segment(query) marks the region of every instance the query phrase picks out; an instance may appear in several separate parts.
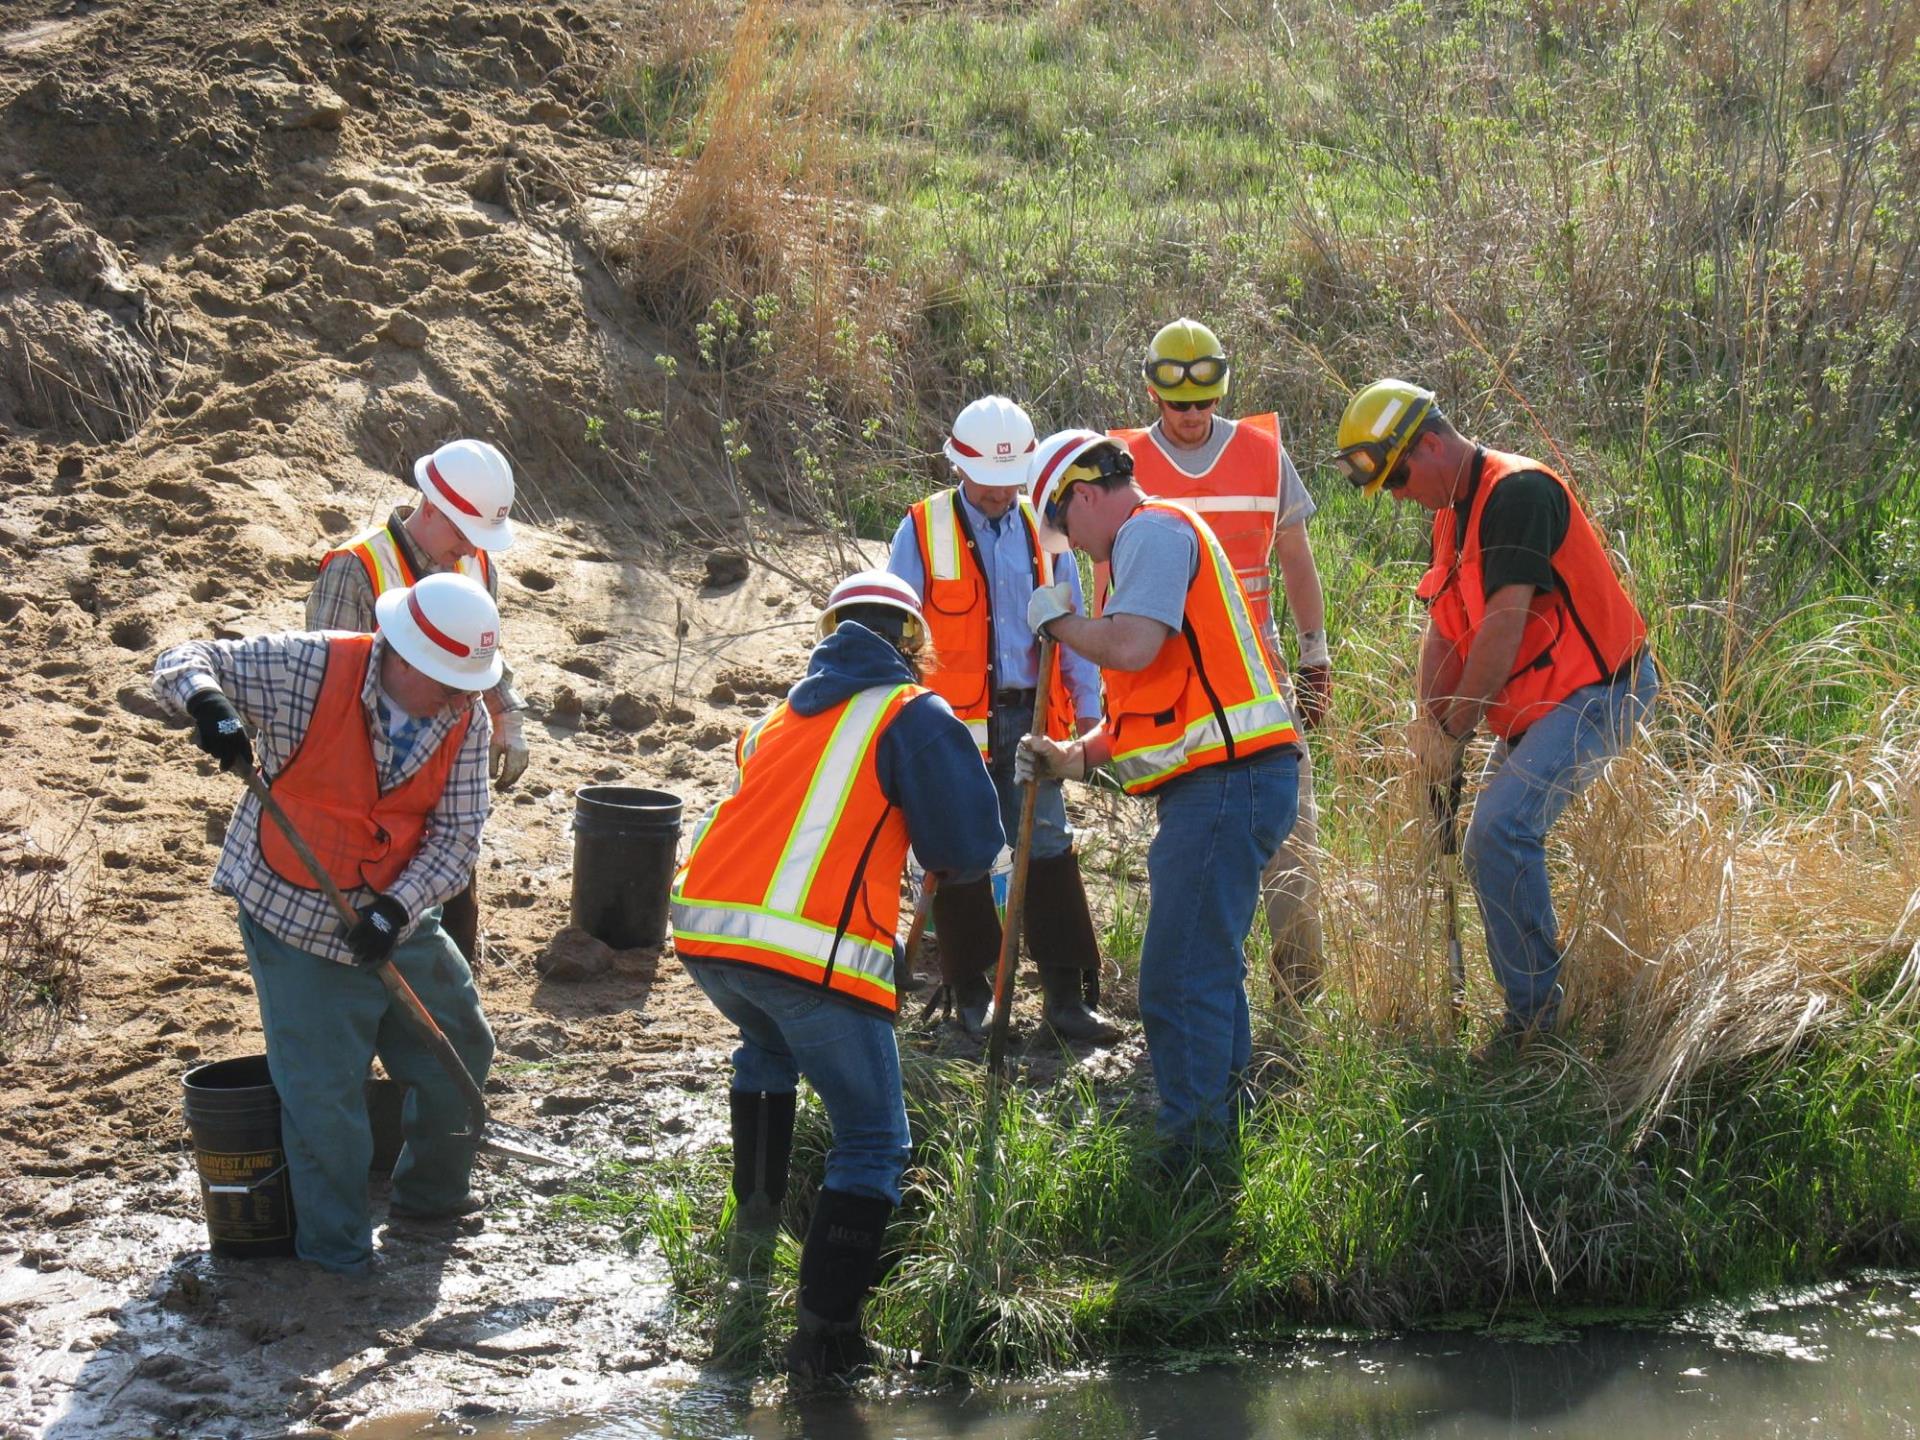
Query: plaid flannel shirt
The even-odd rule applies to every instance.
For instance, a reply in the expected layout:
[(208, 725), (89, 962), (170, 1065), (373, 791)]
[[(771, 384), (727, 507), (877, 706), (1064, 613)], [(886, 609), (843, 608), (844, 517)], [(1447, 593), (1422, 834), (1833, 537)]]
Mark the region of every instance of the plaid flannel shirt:
[[(155, 664), (152, 690), (166, 709), (184, 715), (191, 696), (215, 688), (225, 693), (252, 728), (261, 769), (269, 779), (279, 774), (304, 738), (321, 690), (328, 657), (328, 636), (316, 633), (280, 633), (237, 640), (184, 642), (161, 653)], [(439, 801), (428, 818), (420, 850), (386, 893), (407, 909), (410, 935), (423, 912), (462, 891), (477, 862), (481, 832), (489, 810), (488, 757), (490, 722), (483, 704), (471, 703), (472, 719)], [(212, 881), (213, 889), (231, 895), (248, 915), (282, 941), (327, 959), (352, 963), (336, 912), (323, 892), (290, 885), (266, 864), (259, 845), (260, 805), (246, 792), (232, 815)], [(436, 715), (403, 764), (397, 767), (386, 730), (374, 717), (379, 671), (387, 642), (376, 638), (360, 699), (383, 789), (389, 789), (420, 769), (438, 750), (459, 717), (457, 705)], [(357, 910), (371, 903), (376, 893), (364, 885), (345, 892)]]
[[(338, 561), (323, 566), (306, 603), (305, 620), (309, 631), (342, 631), (350, 633), (374, 633), (377, 629), (374, 587), (362, 563)], [(439, 572), (407, 533), (404, 522), (412, 513), (412, 506), (395, 506), (385, 524), (415, 577)], [(513, 670), (503, 662), (502, 678), (490, 694), (503, 713), (525, 708), (525, 701), (513, 688)], [(497, 562), (490, 557), (487, 569), (489, 594), (499, 604), (500, 572)]]

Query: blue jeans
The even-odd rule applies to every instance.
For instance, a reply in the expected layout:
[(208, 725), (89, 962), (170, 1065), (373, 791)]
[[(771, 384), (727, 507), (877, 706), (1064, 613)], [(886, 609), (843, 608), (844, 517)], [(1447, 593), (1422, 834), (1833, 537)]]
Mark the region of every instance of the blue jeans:
[(1168, 782), (1155, 793), (1159, 823), (1148, 853), (1150, 903), (1140, 962), (1138, 1003), (1159, 1092), (1158, 1130), (1172, 1144), (1206, 1148), (1226, 1143), (1236, 1119), (1243, 1074), (1251, 1060), (1251, 1027), (1245, 980), (1244, 947), (1259, 899), (1262, 871), (1295, 822), (1298, 754), (1285, 749), (1244, 764), (1210, 766)]
[[(415, 1035), (375, 973), (311, 954), (281, 941), (241, 910), (240, 931), (258, 996), (270, 1070), (281, 1105), (281, 1123), (296, 1220), (296, 1254), (334, 1271), (358, 1272), (372, 1260), (368, 1178), (373, 1143), (364, 1090), (370, 1064), (376, 1053), (391, 1077), (409, 1087), (403, 1113), (405, 1144), (392, 1175), (393, 1202), (424, 1213), (451, 1209), (467, 1195), (475, 1141), (453, 1138), (470, 1120), (464, 1099), (429, 1047)], [(436, 907), (394, 952), (393, 963), (433, 1016), (478, 1084), (485, 1084), (495, 1046), (468, 965), (441, 927)]]
[[(1027, 732), (1033, 718), (1030, 713), (998, 711), (992, 715), (994, 763), (989, 766), (989, 774), (996, 788), (1004, 832), (1009, 846), (1017, 844), (1025, 793), (1014, 777), (1014, 758), (1019, 741)], [(1032, 859), (1046, 859), (1065, 854), (1072, 848), (1073, 837), (1065, 812), (1063, 783), (1050, 779), (1037, 784)]]
[(683, 957), (687, 970), (717, 1008), (740, 1030), (741, 1043), (733, 1054), (733, 1091), (792, 1093), (803, 1074), (827, 1108), (833, 1136), (824, 1179), (827, 1188), (900, 1202), (900, 1181), (909, 1156), (910, 1142), (894, 1028), (889, 1018), (813, 987), (745, 965)]
[(1579, 688), (1525, 731), (1517, 743), (1501, 740), (1491, 758), (1461, 851), (1463, 867), (1474, 887), (1485, 930), (1490, 964), (1506, 995), (1506, 1023), (1509, 1028), (1550, 1027), (1557, 1017), (1562, 956), (1546, 861), (1545, 837), (1573, 797), (1595, 779), (1649, 712), (1658, 687), (1651, 657), (1644, 657), (1633, 673), (1610, 685), (1598, 684)]

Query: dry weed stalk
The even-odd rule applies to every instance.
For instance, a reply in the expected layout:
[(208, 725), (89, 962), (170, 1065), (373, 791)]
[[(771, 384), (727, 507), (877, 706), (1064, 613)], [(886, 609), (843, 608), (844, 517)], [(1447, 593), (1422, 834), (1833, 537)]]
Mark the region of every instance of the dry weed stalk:
[(42, 849), (29, 834), (20, 847), (0, 858), (0, 1054), (21, 1041), (48, 1034), (77, 999), (81, 991), (83, 967), (104, 926), (88, 884), (76, 878), (90, 846), (84, 813), (49, 849)]

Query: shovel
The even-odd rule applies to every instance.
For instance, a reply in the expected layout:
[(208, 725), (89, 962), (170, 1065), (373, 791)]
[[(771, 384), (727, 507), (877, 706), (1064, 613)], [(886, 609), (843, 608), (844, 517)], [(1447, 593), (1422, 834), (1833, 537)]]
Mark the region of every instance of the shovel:
[(1430, 816), (1438, 832), (1440, 842), (1443, 897), (1446, 913), (1449, 1000), (1456, 1029), (1462, 1020), (1466, 999), (1466, 981), (1459, 923), (1458, 879), (1460, 870), (1458, 824), (1464, 784), (1464, 757), (1457, 756), (1447, 784), (1429, 783), (1428, 802)]
[[(468, 1110), (469, 1128), (451, 1138), (475, 1138), (478, 1151), (542, 1166), (568, 1166), (569, 1160), (485, 1136), (489, 1116), (483, 1093), (454, 1048), (416, 993), (388, 958), (373, 969), (399, 1007), (402, 1016), (429, 1048), (463, 1097)], [(259, 770), (249, 766), (242, 775), (247, 787), (279, 829), (316, 883), (330, 900), (343, 923), (349, 927), (358, 923), (358, 915), (272, 794)]]
[[(994, 1007), (986, 1056), (991, 1109), (995, 1104), (1011, 1009), (1013, 975), (1022, 932), (1027, 881), (1035, 823), (1038, 777), (1025, 782), (1019, 831), (1015, 849), (994, 988)], [(1035, 710), (1029, 733), (1043, 733), (1046, 719), (1047, 679), (1051, 674), (1056, 641), (1047, 635), (1040, 639)]]

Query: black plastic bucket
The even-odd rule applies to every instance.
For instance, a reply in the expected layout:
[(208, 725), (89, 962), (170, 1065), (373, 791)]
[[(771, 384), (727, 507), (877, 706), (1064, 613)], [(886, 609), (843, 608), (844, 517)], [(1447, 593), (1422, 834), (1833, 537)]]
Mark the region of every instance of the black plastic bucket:
[(187, 1072), (183, 1081), (183, 1110), (194, 1148), (211, 1248), (215, 1255), (233, 1258), (260, 1258), (293, 1254), (295, 1219), (280, 1126), (280, 1106), (265, 1056), (248, 1056), (201, 1065)]
[(666, 940), (670, 892), (681, 828), (682, 801), (668, 792), (630, 786), (590, 785), (576, 791), (571, 911), (572, 923), (614, 949), (661, 948)]

